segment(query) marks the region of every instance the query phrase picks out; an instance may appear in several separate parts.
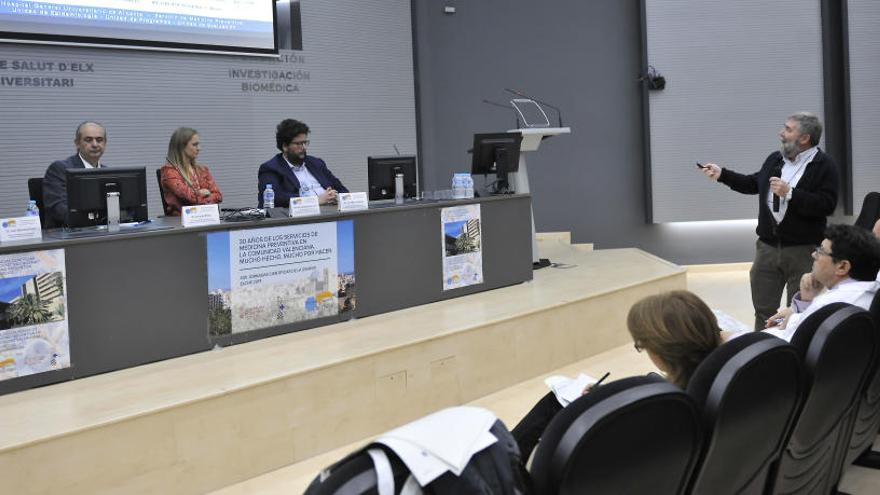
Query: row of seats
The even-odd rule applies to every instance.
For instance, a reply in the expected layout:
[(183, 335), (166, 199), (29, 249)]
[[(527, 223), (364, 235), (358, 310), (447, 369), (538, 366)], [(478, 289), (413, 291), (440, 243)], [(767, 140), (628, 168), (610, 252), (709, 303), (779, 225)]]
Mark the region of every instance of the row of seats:
[[(790, 344), (760, 331), (725, 343), (708, 356), (698, 368), (684, 391), (656, 376), (632, 377), (612, 382), (586, 394), (561, 411), (548, 426), (536, 450), (527, 478), (528, 489), (538, 494), (728, 494), (771, 494), (834, 493), (844, 468), (871, 447), (880, 427), (880, 331), (874, 322), (880, 320), (880, 296), (869, 312), (845, 303), (832, 304), (811, 315), (799, 327)], [(309, 488), (308, 494), (378, 493), (373, 463), (364, 454), (350, 456), (323, 473)], [(405, 478), (406, 468), (390, 453), (396, 477)], [(425, 493), (445, 493), (427, 486)]]

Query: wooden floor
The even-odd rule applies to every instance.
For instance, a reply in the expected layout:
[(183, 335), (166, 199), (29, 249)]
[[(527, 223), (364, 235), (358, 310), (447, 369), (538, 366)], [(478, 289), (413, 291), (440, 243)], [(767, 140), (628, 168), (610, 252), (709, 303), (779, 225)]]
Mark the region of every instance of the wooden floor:
[[(629, 340), (623, 324), (627, 308), (636, 300), (653, 293), (686, 286), (685, 270), (636, 249), (590, 251), (554, 242), (544, 244), (545, 255), (566, 264), (537, 272), (533, 282), (465, 297), (213, 351), (0, 397), (0, 479), (9, 493), (56, 493), (60, 486), (67, 493), (205, 493), (298, 464), (444, 407), (481, 400), (564, 366), (621, 346)], [(502, 415), (512, 423), (527, 402), (521, 399)], [(283, 481), (277, 490), (290, 493), (290, 485)], [(527, 393), (541, 393), (535, 385)], [(309, 468), (306, 480), (317, 471)]]

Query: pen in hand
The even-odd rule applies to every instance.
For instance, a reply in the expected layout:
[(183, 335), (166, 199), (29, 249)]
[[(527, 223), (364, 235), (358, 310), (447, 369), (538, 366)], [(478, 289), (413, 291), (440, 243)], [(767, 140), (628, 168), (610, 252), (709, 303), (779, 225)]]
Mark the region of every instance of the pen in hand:
[(587, 385), (584, 389), (582, 393), (582, 395), (588, 393), (598, 387), (610, 374), (610, 372), (606, 372), (598, 381), (593, 384), (589, 385)]

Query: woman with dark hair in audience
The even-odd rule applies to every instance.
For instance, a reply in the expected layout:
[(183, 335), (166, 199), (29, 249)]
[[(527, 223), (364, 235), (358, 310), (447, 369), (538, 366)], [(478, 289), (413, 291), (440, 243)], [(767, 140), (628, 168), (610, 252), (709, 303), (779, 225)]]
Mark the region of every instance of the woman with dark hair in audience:
[(165, 164), (160, 168), (163, 199), (166, 205), (165, 212), (167, 216), (181, 216), (181, 207), (193, 205), (218, 204), (222, 201), (222, 195), (207, 166), (197, 164), (196, 160), (200, 151), (200, 139), (196, 130), (182, 126), (173, 133), (170, 140)]
[[(709, 308), (699, 297), (688, 291), (673, 291), (647, 297), (635, 303), (628, 312), (627, 325), (637, 351), (645, 351), (651, 360), (670, 382), (684, 389), (687, 385), (693, 373), (702, 361), (722, 343), (716, 317)], [(540, 400), (512, 431), (521, 451), (521, 459), (527, 460), (550, 421), (563, 407), (551, 391)], [(583, 393), (590, 391), (588, 386)]]

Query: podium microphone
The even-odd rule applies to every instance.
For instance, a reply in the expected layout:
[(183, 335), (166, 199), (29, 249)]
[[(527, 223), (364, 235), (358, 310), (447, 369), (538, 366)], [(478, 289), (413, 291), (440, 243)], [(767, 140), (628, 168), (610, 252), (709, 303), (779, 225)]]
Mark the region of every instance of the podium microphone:
[[(771, 193), (773, 196), (773, 212), (778, 213), (780, 206), (780, 197), (771, 191)], [(781, 177), (782, 170), (782, 166), (776, 166), (773, 170), (773, 177)]]
[(486, 104), (503, 108), (514, 112), (515, 114), (516, 123), (515, 128), (520, 128), (519, 116), (514, 108), (511, 106), (496, 102), (486, 99), (482, 99), (482, 102)]
[(563, 127), (563, 124), (561, 116), (561, 110), (557, 107), (544, 101), (538, 99), (530, 96), (520, 91), (508, 88), (502, 88), (507, 92), (517, 96), (530, 99), (538, 103), (546, 106), (552, 109), (557, 112), (558, 118), (558, 127)]

